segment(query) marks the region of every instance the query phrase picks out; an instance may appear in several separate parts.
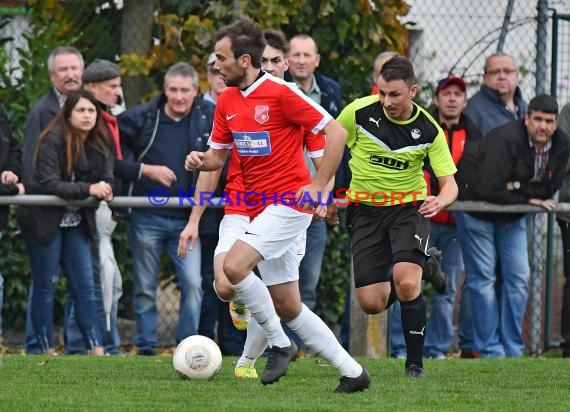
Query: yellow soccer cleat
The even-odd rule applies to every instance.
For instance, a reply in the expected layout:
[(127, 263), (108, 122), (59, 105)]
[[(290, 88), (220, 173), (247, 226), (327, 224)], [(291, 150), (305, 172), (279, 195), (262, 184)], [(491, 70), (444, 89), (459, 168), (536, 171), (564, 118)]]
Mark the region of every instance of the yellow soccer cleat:
[(249, 321), (251, 317), (251, 314), (248, 309), (245, 305), (239, 302), (233, 301), (229, 301), (229, 309), (233, 325), (237, 329), (242, 331), (247, 329)]
[(258, 375), (256, 370), (253, 364), (245, 364), (240, 367), (236, 366), (234, 370), (234, 376), (237, 378), (244, 378), (257, 379)]

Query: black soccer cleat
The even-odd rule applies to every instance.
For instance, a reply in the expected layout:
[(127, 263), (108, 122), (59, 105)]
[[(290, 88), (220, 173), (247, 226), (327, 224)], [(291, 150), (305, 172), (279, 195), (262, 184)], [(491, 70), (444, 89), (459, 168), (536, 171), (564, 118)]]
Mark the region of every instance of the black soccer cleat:
[(371, 378), (367, 370), (363, 367), (363, 371), (358, 377), (354, 378), (343, 376), (340, 379), (340, 383), (334, 391), (334, 393), (351, 393), (364, 391), (364, 390), (369, 388), (371, 382)]
[(442, 294), (445, 293), (448, 287), (449, 280), (447, 275), (441, 271), (442, 254), (441, 251), (434, 247), (427, 249), (429, 256), (426, 262), (426, 265), (430, 273), (430, 281), (434, 290), (438, 293)]
[(263, 385), (271, 384), (278, 381), (282, 376), (286, 375), (289, 364), (295, 359), (298, 351), (298, 348), (295, 342), (291, 341), (291, 345), (287, 347), (281, 348), (276, 346), (268, 348), (268, 358), (265, 369), (261, 376), (261, 381)]
[(405, 376), (408, 377), (414, 378), (421, 379), (425, 378), (426, 374), (423, 367), (417, 364), (413, 363), (405, 367)]

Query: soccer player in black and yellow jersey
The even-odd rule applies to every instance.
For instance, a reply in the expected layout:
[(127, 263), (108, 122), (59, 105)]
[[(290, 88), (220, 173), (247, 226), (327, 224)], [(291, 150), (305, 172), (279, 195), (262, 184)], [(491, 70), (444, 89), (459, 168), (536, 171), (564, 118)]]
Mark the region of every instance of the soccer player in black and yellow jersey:
[[(400, 300), (402, 313), (402, 325), (407, 348), (406, 376), (421, 378), (425, 376), (422, 359), (426, 319), (425, 303), (421, 290), (422, 271), (426, 270), (427, 253), (429, 234), (429, 219), (456, 200), (458, 190), (453, 175), (456, 171), (443, 131), (427, 111), (413, 102), (418, 89), (412, 64), (403, 56), (394, 56), (382, 66), (378, 80), (379, 94), (358, 99), (346, 107), (339, 116), (338, 121), (348, 132), (347, 144), (351, 153), (350, 167), (352, 172), (352, 180), (347, 195), (352, 200), (347, 210), (347, 222), (352, 240), (356, 295), (359, 304), (366, 313), (378, 313), (387, 308), (396, 298)], [(424, 158), (428, 155), (441, 189), (437, 196), (427, 196), (422, 169)], [(393, 277), (389, 274), (393, 264)]]

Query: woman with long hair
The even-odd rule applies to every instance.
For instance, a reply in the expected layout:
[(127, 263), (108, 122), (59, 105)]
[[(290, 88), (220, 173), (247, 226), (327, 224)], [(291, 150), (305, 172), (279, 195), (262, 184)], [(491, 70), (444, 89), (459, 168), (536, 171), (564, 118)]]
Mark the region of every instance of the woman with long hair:
[[(93, 207), (76, 207), (32, 206), (24, 205), (17, 209), (17, 220), (24, 229), (24, 238), (27, 246), (33, 283), (31, 317), (34, 331), (44, 354), (55, 354), (53, 335), (53, 302), (61, 268), (67, 280), (68, 290), (74, 301), (77, 320), (90, 355), (100, 356), (104, 355), (95, 296), (90, 240), (95, 230)], [(79, 90), (70, 94), (61, 110), (40, 136), (35, 154), (33, 180), (27, 193), (55, 195), (68, 200), (86, 199), (90, 196), (109, 202), (113, 196), (113, 155), (111, 149), (111, 138), (100, 114), (96, 99), (89, 91)]]

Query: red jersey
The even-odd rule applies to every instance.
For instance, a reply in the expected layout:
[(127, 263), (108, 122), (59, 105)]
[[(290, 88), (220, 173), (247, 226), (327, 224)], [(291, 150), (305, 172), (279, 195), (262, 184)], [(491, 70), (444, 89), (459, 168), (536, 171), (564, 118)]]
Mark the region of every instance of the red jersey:
[[(227, 196), (226, 208), (232, 209), (237, 204), (246, 206), (248, 215), (252, 218), (256, 216), (268, 205), (281, 204), (300, 210), (294, 202), (294, 196), (299, 188), (311, 182), (311, 177), (304, 160), (304, 130), (313, 134), (318, 134), (332, 118), (326, 111), (301, 92), (298, 87), (265, 73), (244, 91), (232, 86), (219, 97), (214, 119), (214, 126), (210, 140), (210, 147), (217, 149), (234, 147), (231, 154), (238, 153), (239, 161), (230, 161), (230, 166), (239, 164), (245, 190), (240, 192), (238, 187), (230, 185), (237, 193), (237, 201)], [(308, 139), (311, 143), (310, 152), (318, 152), (324, 149), (324, 139)], [(229, 169), (228, 181), (236, 170)]]

